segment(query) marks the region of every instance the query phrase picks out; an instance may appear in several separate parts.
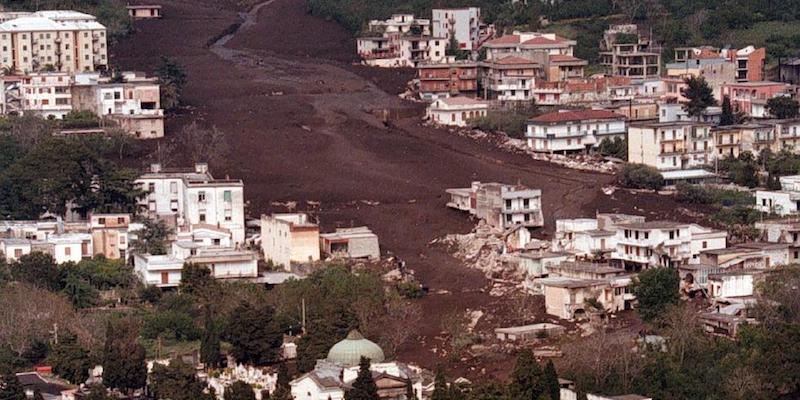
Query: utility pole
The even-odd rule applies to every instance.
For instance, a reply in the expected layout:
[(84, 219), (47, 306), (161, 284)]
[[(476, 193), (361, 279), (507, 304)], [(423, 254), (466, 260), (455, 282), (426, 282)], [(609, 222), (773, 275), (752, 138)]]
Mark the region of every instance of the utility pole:
[(53, 342), (56, 346), (58, 343), (58, 325), (59, 324), (55, 323), (53, 325), (53, 331), (51, 331), (51, 333), (53, 336)]

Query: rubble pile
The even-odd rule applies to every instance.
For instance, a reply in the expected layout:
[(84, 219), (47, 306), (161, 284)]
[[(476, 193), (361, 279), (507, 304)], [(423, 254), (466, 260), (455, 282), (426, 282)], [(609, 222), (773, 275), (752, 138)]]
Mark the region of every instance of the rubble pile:
[(463, 261), (468, 267), (482, 270), (488, 278), (519, 281), (524, 278), (514, 263), (509, 263), (507, 256), (503, 254), (504, 242), (498, 235), (477, 231), (466, 234), (451, 234), (433, 241), (445, 244), (452, 247), (454, 256)]

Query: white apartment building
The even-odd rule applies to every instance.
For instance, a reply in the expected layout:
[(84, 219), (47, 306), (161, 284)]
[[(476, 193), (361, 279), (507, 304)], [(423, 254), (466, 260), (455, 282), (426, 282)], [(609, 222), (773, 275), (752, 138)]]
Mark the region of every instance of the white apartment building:
[(631, 124), (628, 130), (628, 162), (648, 165), (663, 171), (682, 170), (697, 168), (711, 163), (716, 157), (716, 147), (711, 128), (711, 124), (685, 121), (677, 121), (673, 122), (641, 123)]
[(544, 225), (541, 203), (541, 189), (532, 189), (522, 185), (511, 185), (499, 183), (483, 183), (476, 181), (471, 183), (470, 188), (458, 188), (446, 189), (452, 199), (447, 203), (448, 207), (466, 211), (480, 219), (484, 220), (492, 227), (504, 230), (520, 226), (528, 228), (533, 227), (540, 227)]
[(714, 230), (694, 224), (687, 224), (669, 221), (653, 221), (639, 223), (621, 224), (617, 227), (616, 250), (612, 255), (612, 259), (628, 270), (638, 271), (653, 266), (677, 267), (683, 265), (696, 262), (701, 251), (708, 250), (722, 249), (726, 247), (727, 237), (727, 232)]
[(760, 222), (756, 222), (755, 226), (761, 233), (761, 239), (768, 243), (785, 244), (789, 244), (789, 263), (800, 263), (800, 220), (793, 218), (782, 219), (768, 220)]
[(545, 152), (564, 152), (585, 151), (597, 146), (605, 138), (612, 140), (617, 137), (624, 138), (626, 131), (626, 117), (622, 115), (606, 110), (560, 110), (530, 119), (527, 124), (526, 136), (528, 147), (536, 151)]
[(543, 216), (541, 205), (541, 190), (537, 189), (531, 189), (524, 187), (507, 186), (501, 188), (500, 196), (503, 202), (502, 213), (502, 228), (507, 229), (517, 226), (532, 227), (540, 227), (544, 225)]
[(782, 216), (797, 214), (800, 209), (800, 175), (795, 175), (791, 176), (783, 176), (779, 178), (781, 186), (781, 190), (756, 190), (756, 209), (763, 212), (776, 214)]
[(469, 51), (476, 50), (479, 44), (480, 39), (481, 9), (477, 7), (467, 7), (465, 8), (443, 9), (433, 9), (431, 22), (432, 34), (435, 37), (443, 37), (449, 42), (453, 33), (460, 49)]
[(556, 219), (556, 230), (551, 245), (551, 251), (566, 252), (574, 255), (578, 258), (594, 258), (599, 255), (607, 259), (616, 248), (617, 225), (631, 223), (645, 223), (645, 217), (636, 215), (598, 213), (596, 218)]
[(357, 52), (366, 65), (381, 67), (415, 67), (422, 62), (440, 62), (446, 59), (447, 38), (431, 35), (430, 20), (416, 18), (410, 14), (395, 14), (390, 19), (383, 21), (374, 20), (369, 22), (369, 30), (365, 35), (357, 39)]
[(95, 20), (93, 16), (72, 11), (40, 11), (33, 13), (12, 13), (0, 18), (5, 20), (0, 26), (0, 67), (23, 73), (34, 72), (44, 68), (51, 68), (57, 71), (66, 72), (92, 71), (107, 68), (108, 62), (106, 28)]
[(504, 57), (480, 63), (483, 86), (485, 91), (484, 95), (488, 99), (494, 99), (502, 101), (531, 101), (534, 97), (534, 91), (536, 87), (536, 81), (542, 74), (542, 66), (529, 59), (513, 55), (509, 55)]
[(17, 260), (24, 255), (34, 252), (40, 252), (52, 255), (56, 263), (60, 264), (68, 262), (79, 262), (84, 258), (89, 258), (93, 256), (92, 237), (89, 233), (57, 233), (48, 235), (45, 239), (41, 240), (18, 238), (4, 238), (0, 239), (0, 252), (4, 255), (7, 262), (12, 262)]
[(463, 127), (467, 126), (472, 119), (480, 117), (486, 116), (489, 108), (488, 102), (460, 96), (437, 99), (426, 108), (426, 116), (428, 120), (437, 124)]
[(275, 214), (261, 216), (261, 245), (265, 259), (288, 270), (292, 263), (302, 264), (320, 260), (320, 241), (319, 226), (311, 222), (307, 214), (301, 213), (277, 213)]
[(112, 82), (110, 78), (101, 76), (97, 73), (84, 73), (75, 75), (75, 83), (72, 88), (73, 108), (77, 110), (88, 110), (102, 117), (107, 117), (119, 123), (121, 128), (138, 138), (159, 138), (164, 136), (164, 113), (160, 103), (160, 88), (156, 78), (149, 78), (134, 72), (122, 72), (122, 82)]
[(40, 72), (26, 75), (21, 77), (19, 89), (19, 114), (30, 114), (37, 115), (43, 118), (50, 118), (61, 119), (72, 110), (72, 99), (71, 88), (73, 81), (71, 74), (64, 72)]
[(134, 254), (134, 270), (144, 284), (160, 287), (177, 287), (180, 283), (184, 263), (191, 263), (208, 267), (211, 272), (211, 276), (216, 279), (250, 280), (258, 277), (257, 256), (254, 252), (231, 248), (212, 246), (191, 246), (186, 243), (173, 242), (171, 254), (165, 255)]
[(215, 179), (208, 171), (207, 164), (197, 164), (194, 169), (163, 170), (159, 164), (152, 164), (149, 172), (142, 175), (136, 181), (148, 194), (139, 202), (147, 209), (146, 213), (151, 217), (165, 219), (172, 222), (175, 226), (196, 225), (200, 224), (216, 226), (230, 231), (233, 246), (237, 247), (243, 245), (245, 236), (243, 184), (241, 180), (223, 179)]
[(514, 31), (512, 35), (507, 35), (494, 39), (485, 42), (482, 47), (487, 49), (486, 54), (486, 61), (492, 61), (501, 59), (510, 55), (518, 56), (534, 60), (543, 60), (539, 62), (544, 62), (544, 55), (560, 55), (573, 56), (574, 48), (576, 45), (576, 41), (563, 38), (552, 33), (526, 32)]

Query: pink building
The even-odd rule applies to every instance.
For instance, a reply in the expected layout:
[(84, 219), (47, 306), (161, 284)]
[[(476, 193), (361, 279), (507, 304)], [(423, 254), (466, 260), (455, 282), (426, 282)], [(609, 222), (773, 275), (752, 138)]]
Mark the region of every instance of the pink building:
[(722, 96), (729, 96), (729, 97), (734, 108), (743, 112), (752, 117), (767, 117), (766, 106), (766, 102), (772, 98), (781, 95), (788, 95), (790, 91), (790, 85), (780, 82), (760, 81), (754, 82), (741, 82), (722, 85)]

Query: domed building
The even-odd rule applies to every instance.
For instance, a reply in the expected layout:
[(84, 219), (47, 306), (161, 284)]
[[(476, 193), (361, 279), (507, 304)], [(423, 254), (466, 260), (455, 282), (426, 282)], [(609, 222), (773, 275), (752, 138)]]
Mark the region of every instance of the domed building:
[(383, 400), (406, 400), (407, 384), (411, 383), (416, 399), (428, 400), (433, 389), (433, 374), (416, 366), (394, 361), (386, 361), (384, 352), (377, 344), (365, 338), (358, 331), (353, 330), (341, 341), (332, 346), (325, 359), (318, 360), (314, 370), (297, 378), (290, 383), (293, 400), (344, 400), (345, 393), (350, 389), (350, 384), (357, 378), (361, 356), (370, 359), (370, 369), (377, 387), (379, 397)]
[(382, 363), (385, 359), (382, 349), (375, 343), (365, 338), (356, 330), (352, 330), (345, 339), (335, 344), (329, 351), (326, 360), (329, 362), (338, 364), (344, 367), (350, 367), (359, 365), (361, 357), (365, 357), (369, 359), (371, 363)]

